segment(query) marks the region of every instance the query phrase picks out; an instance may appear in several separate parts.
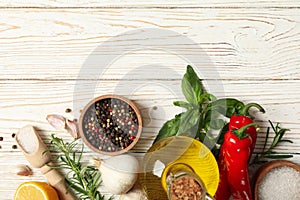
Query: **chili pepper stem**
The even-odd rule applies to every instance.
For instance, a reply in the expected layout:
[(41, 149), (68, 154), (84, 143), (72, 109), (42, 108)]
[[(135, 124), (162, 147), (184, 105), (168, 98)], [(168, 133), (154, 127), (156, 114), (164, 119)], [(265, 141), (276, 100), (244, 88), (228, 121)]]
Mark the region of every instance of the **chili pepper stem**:
[(246, 130), (246, 129), (252, 126), (255, 126), (256, 128), (258, 127), (256, 123), (252, 123), (248, 124), (244, 126), (239, 129), (235, 130), (232, 130), (233, 133), (240, 139), (247, 137), (249, 135), (245, 132)]
[(263, 107), (256, 103), (247, 103), (249, 104), (245, 105), (243, 109), (242, 109), (240, 114), (243, 115), (248, 115), (249, 109), (252, 107), (256, 107), (260, 112), (265, 113), (265, 111)]

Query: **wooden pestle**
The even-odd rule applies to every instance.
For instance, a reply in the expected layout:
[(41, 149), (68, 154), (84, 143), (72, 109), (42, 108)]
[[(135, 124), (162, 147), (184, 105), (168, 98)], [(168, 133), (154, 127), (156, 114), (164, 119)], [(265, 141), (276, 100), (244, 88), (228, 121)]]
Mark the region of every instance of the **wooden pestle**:
[[(52, 163), (51, 162), (51, 157), (49, 153), (48, 151), (47, 153), (47, 147), (40, 137), (38, 133), (36, 131), (33, 126), (27, 125), (19, 130), (19, 131), (16, 135), (16, 140), (18, 144), (24, 155), (31, 165), (36, 168), (41, 168), (41, 172), (45, 175), (50, 185), (54, 187), (58, 193), (60, 200), (73, 200), (77, 199), (73, 194), (72, 192), (68, 190), (66, 185), (64, 176), (59, 173), (57, 169), (53, 168), (51, 168)], [(36, 145), (35, 150), (32, 152), (28, 152), (26, 147), (25, 146), (26, 144), (23, 144), (21, 140), (21, 135), (26, 133), (26, 137), (31, 137), (31, 140), (33, 140), (33, 144)]]

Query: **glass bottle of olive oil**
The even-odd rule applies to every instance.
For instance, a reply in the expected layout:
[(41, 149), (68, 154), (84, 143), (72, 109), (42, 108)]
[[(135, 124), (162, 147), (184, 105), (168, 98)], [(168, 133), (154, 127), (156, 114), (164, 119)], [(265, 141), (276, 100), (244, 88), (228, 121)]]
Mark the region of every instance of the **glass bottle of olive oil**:
[[(176, 190), (176, 184), (182, 183), (191, 185), (189, 187), (193, 185), (197, 188), (201, 189), (200, 193), (206, 194), (213, 196), (216, 192), (219, 180), (218, 165), (211, 151), (203, 144), (197, 140), (183, 136), (176, 136), (165, 138), (160, 140), (151, 147), (146, 154), (143, 160), (142, 169), (142, 173), (140, 176), (140, 181), (147, 195), (149, 200), (168, 200), (181, 199), (175, 195), (183, 195), (187, 191), (184, 185), (177, 187), (182, 189), (182, 193), (180, 190)], [(185, 177), (186, 177), (179, 182), (179, 178)], [(196, 199), (205, 199), (205, 197), (200, 197)], [(188, 183), (190, 179), (192, 182)]]

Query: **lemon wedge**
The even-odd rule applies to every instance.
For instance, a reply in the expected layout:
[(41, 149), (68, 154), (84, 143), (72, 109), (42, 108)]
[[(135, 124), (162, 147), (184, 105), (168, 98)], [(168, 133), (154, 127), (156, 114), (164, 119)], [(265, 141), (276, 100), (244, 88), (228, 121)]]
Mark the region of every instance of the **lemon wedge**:
[(58, 194), (54, 188), (48, 184), (44, 182), (25, 182), (21, 184), (20, 184), (16, 191), (14, 196), (14, 200), (59, 200)]

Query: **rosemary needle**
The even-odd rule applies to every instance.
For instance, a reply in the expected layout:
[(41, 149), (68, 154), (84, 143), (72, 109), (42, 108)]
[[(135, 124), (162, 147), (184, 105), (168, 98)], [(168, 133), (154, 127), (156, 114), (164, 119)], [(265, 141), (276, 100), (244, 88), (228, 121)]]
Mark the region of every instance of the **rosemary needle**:
[[(97, 190), (101, 183), (101, 175), (98, 169), (93, 166), (82, 166), (81, 159), (83, 154), (84, 146), (78, 151), (76, 140), (70, 143), (63, 142), (63, 139), (56, 137), (52, 134), (50, 139), (51, 139), (52, 148), (50, 149), (61, 153), (58, 155), (58, 159), (61, 163), (52, 167), (59, 168), (67, 170), (66, 181), (69, 185), (75, 192), (76, 195), (82, 200), (104, 200), (104, 196)], [(111, 200), (112, 197), (108, 198)]]
[(280, 159), (289, 158), (293, 157), (293, 155), (280, 153), (274, 151), (275, 147), (277, 147), (279, 143), (284, 142), (294, 143), (290, 140), (282, 139), (286, 132), (290, 130), (289, 129), (281, 128), (277, 122), (276, 126), (274, 126), (272, 122), (269, 119), (269, 122), (273, 131), (275, 134), (275, 135), (270, 146), (266, 151), (266, 148), (267, 142), (269, 138), (270, 127), (267, 128), (267, 132), (266, 135), (262, 152), (257, 154), (256, 155), (251, 163), (252, 164), (265, 162), (266, 157), (267, 158), (272, 159)]

